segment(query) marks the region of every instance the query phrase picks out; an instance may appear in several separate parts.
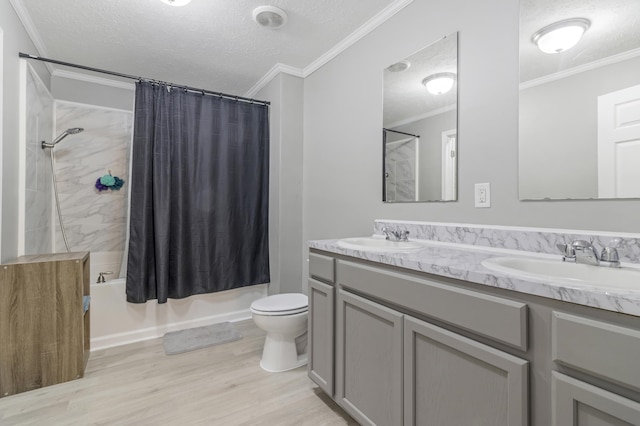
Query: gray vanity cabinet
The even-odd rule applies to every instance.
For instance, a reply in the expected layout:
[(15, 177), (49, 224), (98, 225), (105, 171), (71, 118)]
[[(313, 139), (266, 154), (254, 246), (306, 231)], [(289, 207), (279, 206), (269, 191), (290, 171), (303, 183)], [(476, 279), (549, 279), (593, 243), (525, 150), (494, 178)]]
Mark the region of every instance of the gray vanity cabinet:
[(309, 336), (308, 340), (309, 344), (308, 353), (309, 351), (308, 375), (322, 390), (330, 396), (334, 396), (334, 287), (310, 278), (308, 284), (309, 309), (308, 324)]
[[(552, 321), (552, 359), (560, 366), (568, 367), (572, 370), (577, 370), (589, 376), (633, 390), (640, 390), (640, 331), (630, 328), (562, 312), (553, 312)], [(640, 425), (640, 403), (553, 370), (552, 375), (552, 417), (554, 426), (572, 425), (577, 426), (603, 426)]]
[(309, 267), (308, 294), (309, 300), (308, 323), (308, 352), (309, 356), (308, 369), (308, 375), (324, 392), (333, 397), (334, 393), (334, 349), (335, 329), (334, 324), (335, 308), (335, 258), (315, 253), (309, 253)]
[(635, 426), (640, 425), (640, 403), (631, 400), (589, 384), (554, 371), (552, 375), (553, 413), (552, 412), (553, 426), (563, 426), (567, 425), (578, 426)]
[(404, 325), (404, 425), (458, 425), (519, 426), (527, 424), (528, 362), (432, 324), (405, 315)]
[(401, 425), (403, 400), (402, 389), (402, 363), (403, 315), (397, 311), (340, 289), (337, 294), (336, 339), (336, 401), (362, 425)]

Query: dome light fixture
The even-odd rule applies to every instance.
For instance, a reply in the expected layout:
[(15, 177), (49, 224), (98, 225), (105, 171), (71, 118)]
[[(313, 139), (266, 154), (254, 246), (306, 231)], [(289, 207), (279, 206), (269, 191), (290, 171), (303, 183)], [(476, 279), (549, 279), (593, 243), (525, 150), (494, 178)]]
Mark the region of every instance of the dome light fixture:
[(164, 3), (173, 6), (178, 7), (187, 5), (192, 0), (160, 0)]
[(407, 70), (411, 65), (411, 61), (410, 63), (407, 59), (402, 61), (398, 62), (391, 65), (387, 67), (387, 70), (391, 72), (401, 72)]
[(272, 6), (259, 6), (253, 10), (252, 15), (255, 22), (264, 27), (272, 29), (277, 29), (282, 27), (286, 24), (288, 20), (288, 16), (282, 9)]
[(444, 94), (450, 91), (453, 87), (455, 83), (456, 79), (456, 74), (451, 72), (443, 72), (439, 73), (433, 74), (423, 79), (422, 83), (426, 88), (428, 92), (434, 95), (439, 95)]
[(579, 42), (583, 35), (589, 28), (591, 23), (588, 19), (582, 18), (572, 18), (553, 23), (544, 27), (533, 34), (531, 39), (533, 43), (537, 45), (542, 52), (550, 54), (555, 54), (563, 52), (574, 46)]

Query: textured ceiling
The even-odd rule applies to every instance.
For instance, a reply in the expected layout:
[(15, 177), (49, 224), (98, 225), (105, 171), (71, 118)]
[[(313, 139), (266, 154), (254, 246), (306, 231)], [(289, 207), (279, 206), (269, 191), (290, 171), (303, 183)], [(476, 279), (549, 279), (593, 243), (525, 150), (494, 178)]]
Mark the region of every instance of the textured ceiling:
[[(11, 0), (15, 3), (21, 2), (40, 36), (46, 54), (53, 59), (207, 89), (243, 95), (277, 63), (304, 68), (329, 50), (394, 1), (387, 0), (194, 0), (186, 7), (173, 7), (156, 0)], [(258, 26), (252, 19), (252, 9), (265, 4), (280, 7), (288, 13), (289, 21), (283, 29), (271, 30)]]
[[(640, 48), (640, 0), (520, 0), (520, 52), (521, 70), (520, 81), (524, 82), (551, 74), (583, 65), (617, 54)], [(576, 46), (559, 54), (546, 54), (541, 52), (531, 40), (532, 35), (541, 28), (558, 21), (575, 17), (588, 18), (591, 22), (591, 26)]]
[(410, 63), (410, 67), (403, 72), (392, 72), (385, 69), (383, 73), (384, 81), (384, 127), (396, 127), (399, 122), (417, 118), (435, 110), (455, 105), (457, 98), (457, 84), (450, 92), (440, 95), (431, 95), (422, 83), (423, 78), (436, 73), (449, 72), (457, 73), (457, 34), (452, 34), (434, 43), (406, 58)]

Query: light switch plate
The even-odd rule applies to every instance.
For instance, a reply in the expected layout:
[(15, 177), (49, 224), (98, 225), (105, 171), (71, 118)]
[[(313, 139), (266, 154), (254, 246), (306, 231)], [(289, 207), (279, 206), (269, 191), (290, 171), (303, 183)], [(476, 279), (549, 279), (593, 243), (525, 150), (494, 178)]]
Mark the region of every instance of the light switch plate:
[(490, 197), (491, 193), (490, 192), (490, 183), (480, 183), (475, 185), (475, 207), (480, 208), (487, 208), (491, 206)]

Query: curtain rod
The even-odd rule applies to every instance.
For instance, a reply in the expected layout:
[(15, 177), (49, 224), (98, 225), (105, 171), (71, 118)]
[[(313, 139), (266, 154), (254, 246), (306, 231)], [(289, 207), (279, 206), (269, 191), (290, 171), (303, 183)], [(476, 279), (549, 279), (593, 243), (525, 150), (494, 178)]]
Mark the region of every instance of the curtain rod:
[(397, 133), (406, 135), (419, 138), (421, 136), (413, 134), (399, 131), (394, 130), (385, 128), (383, 128), (383, 131), (387, 131)]
[(239, 101), (264, 105), (269, 106), (270, 102), (268, 101), (258, 100), (250, 98), (202, 89), (195, 88), (184, 85), (178, 85), (158, 80), (121, 73), (86, 66), (70, 63), (19, 52), (19, 57), (23, 58), (36, 60), (91, 71), (134, 80), (145, 81), (158, 84), (165, 84), (175, 88), (182, 89), (189, 91), (213, 95), (223, 98)]

